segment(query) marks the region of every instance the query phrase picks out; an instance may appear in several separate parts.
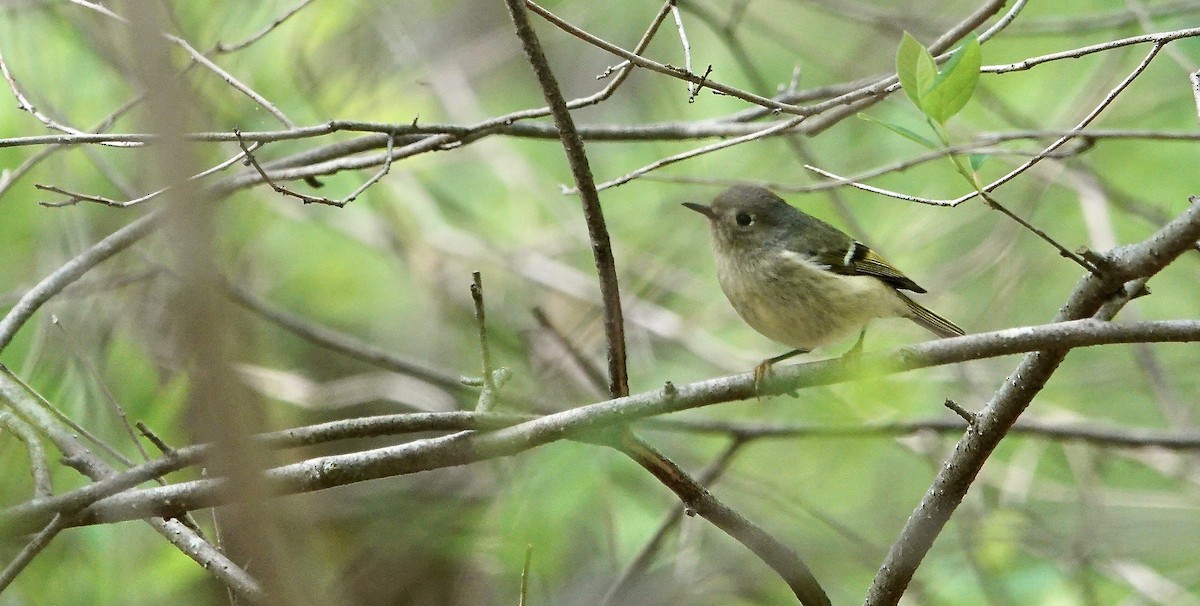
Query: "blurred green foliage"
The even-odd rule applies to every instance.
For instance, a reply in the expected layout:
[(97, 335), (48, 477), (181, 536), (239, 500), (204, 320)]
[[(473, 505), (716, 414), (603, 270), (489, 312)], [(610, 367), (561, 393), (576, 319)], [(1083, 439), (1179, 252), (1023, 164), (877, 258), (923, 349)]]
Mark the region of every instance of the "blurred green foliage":
[[(544, 348), (529, 310), (538, 306), (579, 350), (603, 368), (604, 344), (591, 252), (576, 199), (558, 193), (571, 176), (558, 141), (495, 137), (405, 160), (346, 209), (301, 204), (261, 185), (220, 202), (220, 264), (229, 279), (281, 308), (451, 374), (478, 375), (479, 361), (468, 287), (472, 270), (483, 271), (493, 358), (516, 373), (505, 393), (514, 408), (544, 413), (601, 399), (548, 362), (564, 357)], [(704, 224), (678, 202), (711, 198), (727, 180), (769, 181), (790, 201), (867, 241), (932, 293), (921, 300), (973, 333), (1051, 320), (1082, 272), (1033, 235), (975, 200), (953, 209), (915, 205), (847, 188), (797, 195), (785, 190), (815, 182), (805, 162), (846, 176), (918, 155), (926, 149), (862, 120), (846, 119), (809, 140), (766, 139), (690, 159), (601, 194), (626, 304), (631, 388), (636, 392), (745, 371), (781, 350), (739, 322), (717, 287)], [(534, 545), (530, 604), (595, 604), (676, 502), (672, 494), (625, 458), (596, 446), (563, 442), (502, 460), (288, 497), (278, 516), (317, 604), (515, 604), (525, 545)], [(1122, 450), (1014, 436), (1003, 444), (920, 570), (909, 596), (917, 604), (1084, 604), (1200, 601), (1200, 512), (1192, 454)], [(252, 46), (213, 59), (302, 126), (330, 120), (469, 124), (543, 102), (501, 3), (352, 1), (312, 3)], [(799, 551), (838, 604), (860, 601), (882, 557), (958, 436), (920, 433), (912, 436), (806, 437), (754, 441), (740, 452), (714, 493)], [(72, 419), (133, 454), (99, 386), (174, 446), (192, 441), (184, 404), (188, 378), (177, 372), (163, 302), (175, 286), (164, 260), (171, 244), (156, 235), (102, 265), (41, 310), (0, 358)], [(908, 3), (765, 0), (751, 3), (681, 2), (695, 71), (759, 94), (773, 95), (797, 73), (800, 90), (890, 73), (903, 29), (926, 45), (976, 6), (962, 1)], [(1141, 240), (1183, 209), (1196, 187), (1192, 142), (1102, 138), (1084, 154), (1046, 163), (996, 192), (999, 200), (1070, 248), (1102, 246), (1109, 228), (1120, 245)], [(34, 189), (35, 182), (123, 200), (161, 188), (143, 167), (155, 151), (79, 146), (54, 153), (0, 196), (0, 310), (81, 249), (145, 211), (83, 204), (55, 210), (37, 205), (60, 197)], [(137, 93), (124, 75), (130, 56), (123, 26), (69, 2), (0, 3), (0, 51), (22, 91), (43, 111), (77, 128), (88, 129)], [(0, 604), (227, 603), (225, 591), (203, 570), (136, 522), (67, 531), (56, 539), (0, 598)], [(1109, 346), (1073, 352), (1027, 414), (1038, 419), (1157, 429), (1194, 429), (1200, 391), (1197, 348), (1192, 345)], [(798, 396), (729, 403), (677, 415), (682, 419), (845, 425), (947, 416), (945, 398), (978, 410), (1017, 362), (1010, 356), (803, 391)], [(1137, 64), (1149, 47), (1132, 46), (1008, 74), (980, 76), (975, 96), (945, 128), (952, 142), (1009, 130), (1070, 128)], [(778, 604), (791, 599), (787, 587), (751, 554), (702, 520), (685, 517), (627, 603)], [(985, 66), (1142, 33), (1193, 26), (1200, 4), (1147, 2), (1149, 24), (1117, 0), (1032, 3), (1006, 31), (981, 46)], [(1174, 42), (1093, 127), (1195, 132), (1196, 110), (1186, 75), (1200, 60), (1200, 41)], [(685, 82), (637, 70), (610, 101), (575, 112), (580, 125), (629, 125), (714, 119), (748, 108), (740, 100), (703, 91), (690, 103)], [(313, 346), (238, 308), (239, 363), (318, 381), (370, 375), (377, 369)], [(203, 51), (253, 35), (295, 5), (295, 0), (175, 2), (173, 32)], [(204, 69), (191, 69), (198, 131), (281, 130), (272, 115)], [(1121, 319), (1200, 318), (1200, 255), (1190, 254), (1150, 283), (1154, 294), (1132, 303)], [(587, 31), (630, 49), (659, 5), (646, 2), (547, 2), (548, 8)], [(619, 61), (536, 19), (535, 25), (567, 97), (590, 95), (605, 83), (595, 77)], [(369, 391), (353, 406), (311, 409), (264, 390), (259, 402), (273, 428), (423, 407), (425, 399), (401, 392)], [(598, 182), (710, 141), (590, 141), (586, 149)], [(870, 179), (873, 185), (926, 197), (957, 197), (967, 185), (943, 159)], [(647, 428), (644, 437), (686, 469), (700, 471), (727, 445), (727, 438)], [(0, 433), (0, 506), (24, 502), (32, 490), (22, 443)], [(920, 132), (924, 117), (899, 93), (865, 110), (871, 118)], [(1032, 139), (1005, 143), (980, 170), (987, 183), (1041, 148)], [(10, 99), (0, 103), (0, 140), (47, 132)], [(926, 338), (906, 322), (874, 324), (866, 348), (878, 350)], [(318, 196), (344, 197), (374, 170), (321, 176), (322, 188), (287, 184)], [(669, 18), (646, 54), (672, 66), (684, 64), (677, 35)], [(256, 155), (268, 161), (352, 135), (266, 144)], [(197, 144), (193, 153), (208, 166), (237, 154), (235, 143)], [(0, 171), (11, 171), (43, 148), (0, 146)], [(286, 455), (297, 457), (398, 442), (393, 438), (324, 446)], [(54, 465), (56, 492), (83, 484), (74, 470)], [(116, 120), (112, 132), (140, 132), (140, 109)], [(1108, 15), (1129, 16), (1117, 26), (1089, 27)], [(0, 545), (0, 561), (8, 562), (21, 544)], [(455, 393), (457, 408), (473, 407), (472, 398)]]

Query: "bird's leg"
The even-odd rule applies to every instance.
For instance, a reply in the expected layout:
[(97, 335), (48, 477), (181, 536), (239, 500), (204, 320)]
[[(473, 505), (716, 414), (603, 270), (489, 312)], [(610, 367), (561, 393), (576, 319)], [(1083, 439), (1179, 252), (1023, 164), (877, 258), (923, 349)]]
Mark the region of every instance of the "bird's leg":
[(861, 356), (865, 336), (866, 326), (864, 326), (861, 331), (854, 345), (846, 352), (841, 357), (845, 358), (849, 361), (856, 361)]
[(812, 350), (804, 349), (796, 349), (774, 357), (763, 360), (754, 370), (754, 378), (755, 392), (758, 394), (761, 382), (771, 370), (771, 366), (776, 363), (801, 354), (809, 353)]

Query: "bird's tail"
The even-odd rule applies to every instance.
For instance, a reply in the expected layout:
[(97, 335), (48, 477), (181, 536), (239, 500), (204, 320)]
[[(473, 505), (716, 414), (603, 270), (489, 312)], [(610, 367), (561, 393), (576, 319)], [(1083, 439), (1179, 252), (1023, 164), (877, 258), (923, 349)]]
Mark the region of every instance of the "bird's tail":
[(962, 336), (966, 333), (952, 322), (942, 317), (916, 302), (904, 294), (897, 292), (900, 297), (909, 309), (910, 313), (907, 317), (919, 325), (942, 338)]

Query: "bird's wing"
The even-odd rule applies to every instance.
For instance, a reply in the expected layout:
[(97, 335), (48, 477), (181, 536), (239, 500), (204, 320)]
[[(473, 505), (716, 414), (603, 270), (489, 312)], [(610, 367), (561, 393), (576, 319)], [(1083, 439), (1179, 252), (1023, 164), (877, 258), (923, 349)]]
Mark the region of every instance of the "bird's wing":
[(830, 271), (845, 275), (865, 275), (875, 277), (898, 289), (903, 289), (925, 294), (925, 290), (861, 242), (852, 241), (848, 249), (830, 249), (819, 251), (814, 255), (816, 261), (829, 267)]

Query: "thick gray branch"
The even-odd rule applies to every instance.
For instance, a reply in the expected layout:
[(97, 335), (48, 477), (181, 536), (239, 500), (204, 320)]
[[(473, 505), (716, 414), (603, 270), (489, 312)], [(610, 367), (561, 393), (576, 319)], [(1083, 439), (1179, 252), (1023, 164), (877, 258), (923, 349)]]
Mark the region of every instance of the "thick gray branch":
[[(1066, 343), (1053, 342), (1050, 346), (1028, 354), (978, 415), (975, 425), (963, 437), (939, 472), (919, 505), (908, 520), (875, 577), (865, 602), (869, 606), (889, 605), (898, 603), (914, 573), (943, 527), (964, 497), (986, 460), (1049, 379), (1071, 349)], [(1090, 274), (1083, 278), (1054, 320), (1058, 322), (1092, 317), (1111, 299), (1119, 296), (1126, 281), (1152, 276), (1194, 245), (1200, 237), (1200, 206), (1193, 197), (1192, 204), (1185, 212), (1142, 243), (1116, 250), (1108, 256), (1109, 265), (1103, 275)]]
[[(756, 397), (753, 374), (747, 373), (609, 400), (549, 415), (490, 432), (467, 432), (355, 453), (322, 457), (272, 469), (265, 474), (277, 494), (296, 493), (514, 455), (530, 448), (616, 424), (652, 416), (731, 401)], [(1142, 322), (1125, 325), (1094, 320), (1079, 320), (926, 342), (883, 353), (863, 355), (857, 362), (839, 358), (776, 368), (775, 380), (761, 386), (764, 394), (779, 393), (805, 387), (830, 384), (870, 376), (881, 376), (922, 368), (1055, 347), (1070, 348), (1115, 343), (1200, 341), (1200, 320)], [(204, 480), (117, 494), (86, 508), (73, 524), (89, 524), (137, 518), (220, 505), (220, 480)], [(54, 513), (40, 508), (0, 517), (0, 525), (10, 528), (44, 525)], [(140, 466), (125, 473), (139, 472)]]

